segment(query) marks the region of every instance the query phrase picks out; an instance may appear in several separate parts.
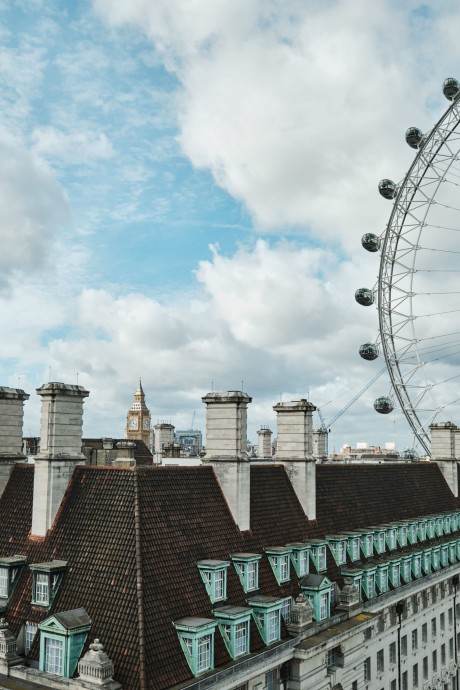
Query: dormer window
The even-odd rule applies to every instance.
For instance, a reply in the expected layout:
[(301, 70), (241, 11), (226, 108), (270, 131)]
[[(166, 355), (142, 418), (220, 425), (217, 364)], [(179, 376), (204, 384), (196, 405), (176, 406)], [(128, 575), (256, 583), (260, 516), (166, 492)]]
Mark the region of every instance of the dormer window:
[(348, 553), (351, 561), (360, 561), (360, 535), (354, 533), (347, 533), (347, 543)]
[(301, 588), (303, 592), (308, 598), (313, 609), (313, 618), (317, 623), (330, 617), (331, 604), (333, 584), (326, 576), (311, 574), (304, 578), (300, 583)]
[(427, 535), (427, 520), (425, 519), (420, 519), (418, 522), (418, 536), (419, 540), (423, 542), (426, 541)]
[(443, 522), (444, 534), (450, 534), (452, 530), (452, 518), (450, 512), (449, 514), (445, 514), (443, 517)]
[(432, 564), (433, 570), (439, 570), (440, 566), (440, 547), (438, 546), (432, 548)]
[(389, 550), (395, 550), (397, 546), (396, 539), (397, 541), (396, 532), (396, 528), (391, 526), (388, 526), (385, 531), (386, 533), (386, 538), (387, 546)]
[(434, 539), (434, 538), (436, 534), (436, 527), (435, 518), (431, 517), (427, 519), (427, 535), (429, 539)]
[(458, 514), (456, 513), (452, 513), (451, 516), (451, 531), (452, 533), (457, 531), (458, 527)]
[(258, 579), (260, 554), (246, 553), (237, 553), (230, 556), (233, 562), (241, 583), (246, 594), (247, 593), (258, 589)]
[(260, 633), (266, 645), (270, 644), (280, 639), (280, 616), (283, 600), (272, 597), (264, 596), (256, 596), (248, 599), (248, 604), (252, 607), (256, 623)]
[(326, 557), (326, 550), (327, 542), (323, 540), (318, 540), (309, 540), (305, 542), (309, 547), (312, 561), (318, 573), (325, 571), (327, 566)]
[(309, 549), (304, 543), (300, 542), (296, 543), (288, 544), (288, 548), (291, 549), (291, 559), (296, 573), (298, 577), (302, 577), (309, 572)]
[(451, 564), (453, 564), (457, 562), (457, 546), (456, 541), (454, 541), (449, 543), (449, 560)]
[(346, 564), (347, 546), (347, 537), (344, 535), (333, 535), (331, 536), (327, 536), (326, 539), (328, 543), (332, 553), (337, 565), (342, 565)]
[(389, 575), (391, 583), (395, 588), (401, 586), (401, 571), (400, 560), (399, 559), (392, 561), (389, 565)]
[(19, 576), (20, 571), (26, 561), (26, 556), (16, 555), (14, 556), (0, 558), (0, 608), (7, 603), (13, 591)]
[(214, 614), (218, 620), (219, 628), (230, 655), (234, 659), (249, 653), (249, 636), (250, 620), (252, 612), (251, 608), (245, 607), (224, 606), (214, 610)]
[(366, 558), (371, 558), (373, 554), (373, 550), (374, 542), (373, 535), (370, 531), (365, 533), (363, 533), (361, 542), (362, 546), (363, 553)]
[(449, 564), (449, 550), (448, 544), (443, 544), (441, 547), (441, 565), (446, 568)]
[(435, 519), (435, 532), (438, 537), (442, 536), (444, 531), (444, 522), (442, 517), (438, 515)]
[(417, 543), (418, 537), (418, 522), (416, 521), (410, 521), (407, 523), (408, 529), (408, 539), (411, 545), (413, 545)]
[(376, 527), (371, 527), (372, 531), (373, 539), (373, 547), (378, 554), (384, 554), (386, 547), (385, 535), (385, 531), (378, 526), (374, 526)]
[(384, 593), (388, 591), (388, 565), (385, 564), (377, 566), (376, 575), (376, 582), (379, 593)]
[(421, 563), (422, 569), (424, 574), (428, 574), (431, 573), (432, 559), (432, 548), (428, 548), (423, 550), (421, 558)]
[(197, 676), (214, 668), (214, 634), (217, 623), (210, 619), (191, 617), (187, 617), (174, 622), (174, 623), (184, 654), (194, 676)]
[(408, 540), (408, 526), (405, 524), (403, 524), (398, 526), (397, 531), (397, 538), (400, 546), (403, 548), (407, 546)]
[(39, 667), (41, 671), (71, 678), (76, 670), (77, 663), (83, 649), (87, 636), (92, 624), (91, 620), (83, 608), (73, 610), (55, 614), (40, 623), (38, 627), (40, 631), (40, 652)]
[(32, 604), (49, 608), (55, 596), (63, 577), (67, 565), (66, 561), (53, 560), (53, 561), (29, 565), (33, 575)]
[(370, 599), (376, 596), (375, 579), (376, 568), (366, 568), (363, 570), (362, 585), (363, 589), (368, 599)]
[(286, 547), (269, 547), (264, 550), (267, 554), (278, 584), (282, 584), (290, 580), (290, 559), (291, 549)]
[(214, 560), (203, 560), (197, 562), (199, 570), (212, 604), (218, 601), (226, 600), (227, 595), (227, 568), (229, 567), (230, 563), (226, 561)]
[(421, 553), (418, 551), (412, 554), (412, 572), (415, 578), (417, 578), (421, 577), (422, 573), (421, 557)]
[(402, 562), (401, 569), (403, 580), (407, 583), (411, 581), (411, 556), (407, 556), (402, 559), (401, 564)]

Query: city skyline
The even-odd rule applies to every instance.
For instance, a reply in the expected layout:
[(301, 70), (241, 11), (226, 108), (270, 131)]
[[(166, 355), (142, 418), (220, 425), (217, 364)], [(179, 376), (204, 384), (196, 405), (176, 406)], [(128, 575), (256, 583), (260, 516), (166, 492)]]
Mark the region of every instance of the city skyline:
[[(359, 241), (364, 232), (382, 233), (392, 206), (377, 194), (380, 178), (402, 179), (414, 155), (404, 141), (404, 132), (411, 124), (428, 131), (447, 106), (441, 88), (444, 77), (460, 75), (455, 26), (460, 12), (454, 3), (369, 4), (362, 2), (324, 3), (254, 1), (184, 3), (103, 0), (0, 2), (2, 19), (0, 146), (1, 203), (0, 316), (6, 336), (0, 346), (1, 384), (23, 388), (32, 395), (25, 409), (25, 434), (39, 435), (39, 403), (33, 390), (48, 380), (82, 383), (90, 392), (86, 406), (84, 436), (123, 435), (127, 409), (141, 375), (153, 421), (168, 418), (179, 428), (204, 427), (202, 396), (211, 390), (243, 389), (254, 398), (248, 414), (250, 440), (262, 423), (274, 427), (274, 403), (308, 396), (329, 421), (384, 364), (361, 361), (358, 346), (377, 337), (377, 313), (354, 303), (355, 288), (375, 285), (377, 260), (363, 251)], [(373, 398), (388, 394), (390, 383), (384, 374), (334, 426), (329, 448), (366, 439), (373, 446), (395, 440), (401, 449), (412, 445), (409, 428), (399, 411), (385, 418), (372, 411)]]

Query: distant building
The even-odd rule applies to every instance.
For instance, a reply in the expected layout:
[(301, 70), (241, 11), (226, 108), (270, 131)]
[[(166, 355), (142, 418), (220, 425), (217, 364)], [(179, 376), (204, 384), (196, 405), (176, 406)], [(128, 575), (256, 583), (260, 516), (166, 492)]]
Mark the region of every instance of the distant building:
[(193, 456), (199, 456), (202, 449), (202, 431), (195, 429), (190, 429), (186, 430), (174, 430), (174, 442), (179, 445), (184, 453)]
[(140, 379), (135, 393), (133, 402), (127, 414), (126, 429), (126, 438), (129, 440), (142, 440), (148, 447), (150, 442), (151, 422), (151, 417), (150, 412), (145, 403), (145, 396)]

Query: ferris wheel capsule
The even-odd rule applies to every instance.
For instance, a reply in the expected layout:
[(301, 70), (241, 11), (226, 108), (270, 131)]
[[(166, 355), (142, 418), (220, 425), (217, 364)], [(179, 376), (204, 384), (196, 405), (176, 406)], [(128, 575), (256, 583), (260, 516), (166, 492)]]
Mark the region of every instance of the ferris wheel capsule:
[(396, 184), (391, 180), (387, 179), (383, 179), (379, 182), (378, 189), (380, 194), (385, 198), (391, 200), (396, 196)]
[(365, 360), (372, 361), (379, 357), (379, 351), (377, 345), (370, 343), (365, 343), (360, 346), (359, 351), (360, 356)]
[(378, 398), (374, 402), (374, 408), (378, 413), (383, 414), (388, 414), (392, 412), (394, 408), (393, 402), (391, 398), (387, 396), (383, 396)]
[(420, 145), (423, 139), (423, 133), (419, 128), (415, 127), (411, 127), (406, 130), (405, 138), (408, 145), (412, 148), (417, 149)]
[(365, 233), (362, 237), (361, 241), (362, 245), (367, 251), (372, 252), (377, 252), (380, 248), (381, 243), (380, 238), (376, 235), (372, 233)]
[(459, 95), (460, 89), (460, 85), (458, 81), (454, 78), (446, 78), (443, 84), (443, 92), (445, 96), (448, 100), (453, 100)]
[(355, 293), (355, 300), (363, 306), (371, 306), (374, 302), (374, 292), (367, 288), (358, 288)]
[(421, 459), (417, 451), (413, 448), (409, 448), (402, 451), (401, 456), (404, 460), (412, 460), (412, 461)]

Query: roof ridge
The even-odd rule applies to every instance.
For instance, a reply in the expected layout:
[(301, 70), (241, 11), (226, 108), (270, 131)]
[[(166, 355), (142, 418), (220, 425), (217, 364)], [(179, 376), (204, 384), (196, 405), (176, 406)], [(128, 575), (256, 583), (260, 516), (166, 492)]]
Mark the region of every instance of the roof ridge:
[(145, 646), (144, 627), (143, 594), (142, 562), (141, 539), (141, 524), (140, 513), (139, 490), (139, 481), (137, 467), (133, 467), (133, 471), (134, 479), (133, 483), (134, 497), (134, 519), (135, 541), (136, 590), (137, 594), (138, 612), (139, 655), (139, 690), (145, 690), (146, 686), (145, 679)]

